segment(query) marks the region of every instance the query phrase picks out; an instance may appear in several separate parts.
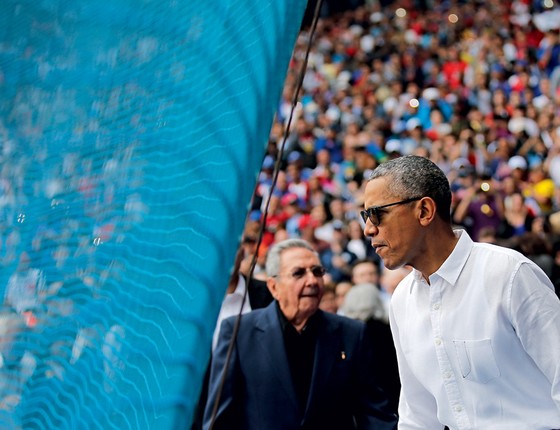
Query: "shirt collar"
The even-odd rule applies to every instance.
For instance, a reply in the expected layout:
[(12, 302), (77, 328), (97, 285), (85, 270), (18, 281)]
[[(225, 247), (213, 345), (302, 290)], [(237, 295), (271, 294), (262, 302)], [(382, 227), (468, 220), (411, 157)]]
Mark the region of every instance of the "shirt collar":
[[(465, 230), (455, 228), (454, 233), (459, 239), (455, 247), (451, 253), (436, 272), (431, 275), (430, 278), (435, 277), (441, 278), (450, 284), (454, 284), (458, 278), (468, 258), (473, 245), (473, 241)], [(421, 272), (413, 267), (413, 274), (414, 278), (417, 282), (421, 281), (423, 277)]]
[(455, 236), (459, 239), (455, 247), (452, 252), (437, 271), (432, 276), (436, 275), (442, 278), (448, 283), (452, 285), (455, 284), (470, 254), (471, 249), (473, 245), (473, 242), (466, 231), (457, 228), (454, 232)]

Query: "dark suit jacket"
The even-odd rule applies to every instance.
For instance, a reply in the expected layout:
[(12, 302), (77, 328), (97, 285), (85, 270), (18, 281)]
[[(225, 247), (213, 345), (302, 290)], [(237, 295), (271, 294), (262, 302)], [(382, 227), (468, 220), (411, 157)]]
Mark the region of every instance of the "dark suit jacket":
[[(248, 299), (252, 310), (263, 308), (269, 305), (273, 300), (272, 294), (270, 292), (265, 281), (259, 279), (251, 278), (249, 280), (245, 277), (247, 288)], [(209, 365), (205, 374), (201, 392), (197, 407), (194, 414), (191, 426), (191, 430), (202, 430), (204, 407), (205, 409), (208, 393), (208, 385), (210, 373)]]
[(376, 375), (379, 385), (385, 393), (389, 401), (390, 410), (396, 414), (398, 410), (401, 383), (400, 382), (396, 352), (389, 324), (372, 318), (366, 322), (369, 337), (374, 350), (372, 365)]
[[(283, 335), (275, 302), (266, 308), (243, 315), (221, 394), (214, 430), (291, 430), (298, 429), (337, 430), (358, 429), (383, 430), (396, 429), (396, 417), (387, 411), (387, 402), (385, 397), (378, 389), (371, 370), (371, 344), (367, 341), (365, 324), (339, 316), (319, 311), (318, 333), (313, 371), (307, 407), (303, 411), (299, 407), (284, 346)], [(222, 370), (226, 359), (228, 346), (232, 337), (235, 318), (227, 318), (222, 324), (220, 338), (213, 357), (208, 401), (204, 419), (204, 429), (209, 428), (214, 403), (220, 389)]]

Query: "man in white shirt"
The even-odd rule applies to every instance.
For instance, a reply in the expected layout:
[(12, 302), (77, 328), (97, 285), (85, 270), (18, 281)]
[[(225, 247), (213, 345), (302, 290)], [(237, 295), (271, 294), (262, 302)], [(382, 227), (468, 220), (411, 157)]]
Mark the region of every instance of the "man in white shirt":
[(212, 350), (214, 350), (216, 346), (219, 334), (219, 330), (222, 320), (231, 316), (238, 315), (239, 313), (244, 314), (252, 310), (248, 298), (244, 298), (246, 290), (246, 282), (245, 277), (238, 273), (237, 279), (237, 283), (233, 289), (233, 291), (228, 291), (222, 303), (213, 337)]
[(397, 286), (391, 301), (390, 320), (396, 347), (402, 386), (399, 408), (399, 429), (441, 429), (445, 426), (452, 430), (480, 429), (505, 430), (547, 430), (560, 428), (560, 303), (548, 278), (538, 266), (516, 251), (498, 246), (473, 242), (465, 231), (453, 231), (450, 214), (451, 192), (446, 175), (428, 159), (416, 156), (405, 156), (383, 163), (372, 174), (365, 190), (364, 231), (387, 268), (394, 269), (410, 264), (414, 270)]

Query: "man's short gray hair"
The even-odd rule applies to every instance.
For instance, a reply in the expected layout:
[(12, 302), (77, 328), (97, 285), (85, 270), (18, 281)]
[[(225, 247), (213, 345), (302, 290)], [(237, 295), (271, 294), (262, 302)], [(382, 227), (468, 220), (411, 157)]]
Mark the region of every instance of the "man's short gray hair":
[(271, 247), (268, 251), (265, 268), (268, 277), (274, 277), (278, 275), (280, 270), (280, 261), (282, 252), (288, 249), (295, 248), (303, 248), (311, 251), (319, 257), (317, 253), (310, 243), (302, 239), (296, 238), (287, 239), (276, 244)]
[(387, 177), (391, 185), (391, 193), (396, 196), (402, 199), (422, 197), (430, 197), (435, 201), (438, 215), (445, 221), (451, 222), (451, 200), (452, 196), (449, 182), (445, 174), (437, 165), (427, 158), (414, 155), (409, 155), (396, 158), (380, 164), (372, 173), (369, 179), (370, 181), (377, 178)]

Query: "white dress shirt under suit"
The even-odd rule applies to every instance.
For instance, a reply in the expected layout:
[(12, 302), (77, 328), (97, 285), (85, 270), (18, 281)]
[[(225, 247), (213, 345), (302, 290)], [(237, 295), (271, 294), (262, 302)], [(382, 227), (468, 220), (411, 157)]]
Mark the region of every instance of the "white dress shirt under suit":
[(398, 357), (402, 386), (399, 409), (399, 429), (442, 429), (445, 424), (452, 430), (547, 430), (560, 428), (560, 302), (549, 279), (539, 267), (516, 251), (498, 246), (473, 242), (465, 231), (456, 231), (459, 240), (453, 252), (436, 272), (430, 276), (430, 285), (423, 279), (420, 272), (414, 270), (398, 286), (392, 298), (390, 317)]

